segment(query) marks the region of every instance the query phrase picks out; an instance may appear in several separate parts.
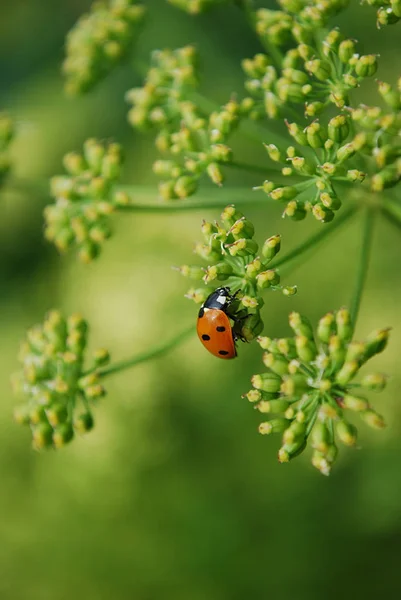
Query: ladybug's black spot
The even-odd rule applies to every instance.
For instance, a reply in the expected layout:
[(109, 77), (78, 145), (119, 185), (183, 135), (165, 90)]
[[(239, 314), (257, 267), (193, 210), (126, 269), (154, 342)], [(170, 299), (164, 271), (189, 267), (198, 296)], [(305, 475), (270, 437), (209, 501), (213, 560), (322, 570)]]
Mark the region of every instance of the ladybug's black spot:
[(224, 356), (229, 354), (229, 352), (224, 350), (221, 350), (218, 352), (219, 354)]
[(198, 314), (198, 318), (202, 318), (204, 315), (204, 307), (201, 307)]
[(227, 329), (223, 326), (218, 326), (217, 328), (216, 326), (216, 330), (219, 332), (223, 332)]
[(208, 341), (210, 340), (210, 336), (206, 334), (203, 334), (202, 337), (203, 340)]

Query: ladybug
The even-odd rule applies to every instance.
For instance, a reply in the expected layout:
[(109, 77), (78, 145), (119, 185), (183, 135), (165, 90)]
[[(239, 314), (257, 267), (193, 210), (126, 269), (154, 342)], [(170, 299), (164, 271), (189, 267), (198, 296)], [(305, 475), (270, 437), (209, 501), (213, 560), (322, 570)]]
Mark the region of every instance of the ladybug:
[[(236, 294), (232, 295), (229, 287), (220, 287), (210, 294), (201, 307), (199, 311), (197, 322), (197, 330), (198, 336), (201, 342), (207, 350), (217, 357), (225, 359), (231, 359), (237, 356), (235, 343), (237, 339), (243, 339), (236, 329), (236, 325), (241, 322), (243, 317), (238, 316), (232, 306), (236, 298)], [(232, 327), (230, 319), (235, 322)]]

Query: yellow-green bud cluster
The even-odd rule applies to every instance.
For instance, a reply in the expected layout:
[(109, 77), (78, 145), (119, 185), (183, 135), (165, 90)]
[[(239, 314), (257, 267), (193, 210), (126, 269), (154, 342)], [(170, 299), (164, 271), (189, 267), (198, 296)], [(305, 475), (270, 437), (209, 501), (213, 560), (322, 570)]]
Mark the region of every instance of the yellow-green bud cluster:
[[(341, 207), (341, 201), (334, 188), (337, 178), (343, 179), (347, 177), (352, 181), (363, 181), (365, 174), (357, 170), (349, 170), (347, 162), (349, 156), (344, 156), (344, 149), (352, 147), (354, 155), (360, 147), (360, 140), (357, 136), (347, 143), (350, 130), (350, 117), (344, 114), (339, 114), (329, 120), (326, 125), (317, 120), (303, 128), (296, 123), (286, 122), (289, 134), (297, 145), (279, 149), (275, 144), (264, 144), (270, 160), (282, 164), (282, 175), (291, 179), (290, 184), (268, 181), (263, 182), (261, 186), (254, 188), (263, 190), (270, 198), (285, 204), (283, 215), (296, 220), (303, 220), (309, 211), (318, 221), (325, 223), (333, 219), (337, 210)], [(307, 179), (299, 182), (299, 177)]]
[(11, 160), (9, 154), (9, 146), (14, 134), (14, 125), (12, 120), (8, 114), (0, 112), (0, 188), (11, 167)]
[(380, 28), (386, 25), (391, 25), (397, 23), (401, 18), (401, 0), (365, 0), (366, 4), (377, 7), (376, 19), (377, 27)]
[(250, 109), (249, 103), (230, 100), (217, 111), (207, 114), (203, 112), (192, 102), (185, 99), (188, 90), (195, 87), (197, 83), (196, 70), (196, 51), (191, 45), (180, 49), (153, 52), (152, 64), (143, 87), (133, 89), (127, 92), (127, 101), (133, 105), (128, 114), (128, 119), (133, 126), (142, 129), (152, 128), (157, 130), (156, 147), (165, 156), (154, 163), (153, 170), (162, 180), (159, 186), (160, 196), (166, 200), (185, 198), (195, 193), (200, 176), (206, 174), (213, 183), (220, 186), (224, 178), (221, 166), (232, 160), (232, 152), (225, 142), (238, 125), (240, 117), (248, 113)]
[(207, 267), (184, 265), (176, 269), (183, 275), (197, 283), (185, 296), (198, 303), (202, 303), (217, 286), (228, 285), (232, 293), (237, 292), (238, 300), (236, 308), (242, 315), (241, 336), (249, 342), (262, 332), (263, 324), (260, 314), (264, 302), (261, 296), (264, 290), (280, 291), (286, 296), (294, 295), (297, 290), (296, 286), (284, 286), (280, 284), (280, 276), (272, 261), (280, 251), (281, 243), (281, 235), (275, 235), (267, 239), (260, 248), (254, 238), (255, 226), (233, 205), (229, 205), (222, 212), (220, 222), (203, 222), (201, 228), (204, 240), (195, 245), (195, 253), (207, 263)]
[(43, 324), (35, 326), (27, 332), (26, 340), (21, 344), (19, 359), (22, 365), (22, 370), (14, 375), (12, 381), (16, 393), (24, 397), (26, 401), (15, 409), (15, 419), (18, 423), (29, 425), (31, 429), (34, 448), (61, 447), (73, 439), (75, 432), (84, 433), (93, 428), (92, 406), (95, 401), (106, 394), (96, 370), (109, 362), (109, 353), (103, 349), (97, 350), (92, 357), (92, 364), (88, 370), (84, 369), (84, 360), (88, 334), (88, 323), (79, 315), (75, 314), (65, 319), (59, 311), (51, 311), (46, 317)]
[[(242, 64), (247, 78), (245, 88), (257, 100), (249, 115), (254, 118), (262, 117), (265, 113), (270, 118), (288, 114), (287, 107), (292, 103), (305, 105), (305, 116), (314, 117), (331, 103), (342, 109), (348, 102), (348, 92), (359, 85), (364, 78), (373, 76), (377, 69), (377, 57), (373, 55), (357, 55), (355, 41), (344, 38), (338, 29), (331, 30), (323, 40), (317, 41), (312, 34), (316, 26), (312, 19), (308, 22), (296, 20), (295, 10), (294, 6), (286, 12), (263, 9), (255, 13), (257, 31), (268, 43), (277, 46), (284, 44), (288, 47), (290, 40), (295, 40), (295, 45), (286, 51), (279, 67), (273, 65), (266, 55), (260, 54), (251, 59), (245, 59)], [(319, 2), (314, 8), (319, 10), (325, 3)], [(293, 2), (300, 11), (302, 2)], [(307, 8), (311, 9), (309, 2)]]
[(302, 452), (309, 441), (313, 449), (312, 463), (321, 473), (328, 475), (337, 455), (337, 440), (348, 446), (355, 446), (357, 439), (357, 429), (347, 420), (350, 413), (355, 412), (371, 427), (379, 429), (385, 426), (384, 420), (371, 406), (364, 394), (368, 390), (380, 391), (385, 387), (386, 377), (379, 373), (364, 375), (358, 384), (354, 380), (360, 369), (373, 356), (383, 351), (386, 346), (389, 333), (388, 329), (377, 330), (371, 333), (364, 342), (352, 342), (353, 328), (349, 312), (344, 308), (334, 312), (330, 312), (319, 320), (315, 334), (309, 321), (303, 316), (295, 312), (290, 314), (289, 323), (294, 333), (293, 337), (278, 339), (259, 337), (258, 341), (264, 351), (263, 360), (267, 370), (252, 377), (253, 388), (244, 396), (263, 414), (269, 413), (270, 419), (260, 424), (259, 431), (263, 434), (278, 432), (282, 434), (282, 444), (278, 456), (280, 462), (287, 462)]
[(216, 6), (229, 2), (231, 0), (168, 0), (171, 4), (184, 11), (190, 14), (196, 15), (204, 12)]
[(66, 42), (66, 57), (63, 64), (63, 71), (66, 78), (66, 91), (72, 94), (85, 93), (92, 88), (101, 80), (127, 55), (138, 32), (143, 19), (145, 8), (135, 0), (110, 0), (94, 2), (89, 13), (82, 16), (67, 35)]
[(79, 259), (87, 263), (99, 255), (103, 243), (111, 234), (109, 216), (116, 209), (129, 203), (128, 195), (120, 191), (113, 191), (113, 186), (119, 177), (123, 162), (122, 147), (115, 143), (103, 144), (94, 139), (90, 139), (85, 142), (82, 154), (74, 152), (66, 154), (63, 161), (66, 174), (53, 177), (50, 183), (50, 192), (56, 203), (47, 206), (44, 211), (46, 226), (45, 235), (48, 240), (54, 243), (60, 252), (65, 252), (73, 246), (77, 247)]

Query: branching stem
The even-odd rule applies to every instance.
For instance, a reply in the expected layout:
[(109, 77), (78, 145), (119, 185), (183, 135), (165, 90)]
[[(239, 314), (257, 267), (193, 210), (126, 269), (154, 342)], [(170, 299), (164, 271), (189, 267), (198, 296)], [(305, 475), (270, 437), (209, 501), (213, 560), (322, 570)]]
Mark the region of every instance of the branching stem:
[(191, 326), (184, 330), (174, 338), (146, 352), (138, 354), (128, 359), (113, 363), (97, 371), (97, 372), (100, 377), (104, 377), (136, 366), (142, 363), (162, 356), (177, 346), (193, 333), (195, 329), (193, 323)]

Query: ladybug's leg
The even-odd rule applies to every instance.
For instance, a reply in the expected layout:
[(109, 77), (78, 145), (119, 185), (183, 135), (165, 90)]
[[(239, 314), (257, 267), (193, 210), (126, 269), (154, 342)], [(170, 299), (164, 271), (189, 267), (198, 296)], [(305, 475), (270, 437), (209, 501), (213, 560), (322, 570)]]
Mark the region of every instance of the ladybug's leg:
[(230, 314), (230, 319), (231, 317), (234, 322), (233, 331), (233, 335), (235, 342), (239, 339), (243, 342), (247, 342), (246, 338), (245, 338), (241, 334), (242, 323), (248, 316), (247, 312), (245, 310), (231, 316)]

